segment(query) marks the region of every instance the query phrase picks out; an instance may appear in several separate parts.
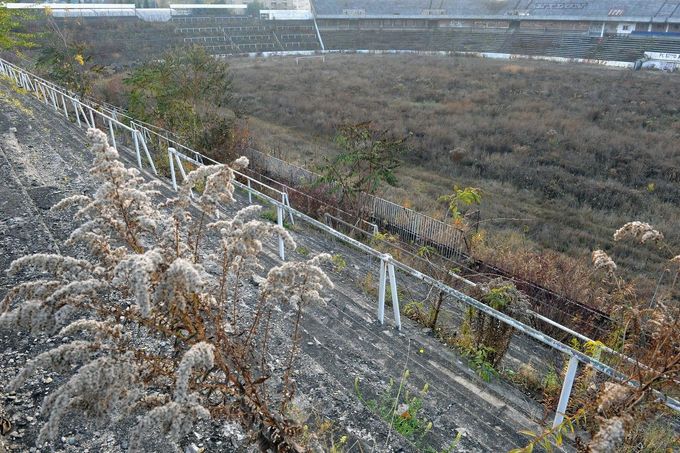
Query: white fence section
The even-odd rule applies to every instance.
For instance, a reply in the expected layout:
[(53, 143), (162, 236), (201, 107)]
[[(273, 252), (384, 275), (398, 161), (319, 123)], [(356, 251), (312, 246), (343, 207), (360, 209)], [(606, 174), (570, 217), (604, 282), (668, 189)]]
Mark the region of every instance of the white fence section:
[(260, 18), (268, 20), (309, 20), (314, 18), (310, 10), (298, 10), (290, 9), (288, 10), (260, 10)]
[[(430, 276), (418, 271), (386, 254), (339, 232), (327, 225), (293, 208), (282, 199), (273, 198), (269, 189), (256, 190), (252, 185), (263, 184), (240, 173), (238, 178), (246, 178), (246, 184), (239, 180), (237, 185), (277, 208), (279, 224), (281, 224), (284, 212), (312, 227), (332, 236), (343, 243), (380, 261), (380, 272), (377, 316), (380, 322), (384, 323), (384, 307), (387, 278), (389, 278), (396, 327), (401, 328), (399, 304), (395, 268), (409, 276), (420, 280), (455, 299), (508, 325), (527, 336), (569, 357), (569, 364), (553, 424), (558, 425), (563, 420), (579, 362), (612, 379), (637, 388), (639, 383), (599, 360), (573, 348), (453, 288)], [(67, 119), (81, 127), (109, 126), (109, 131), (115, 143), (117, 130), (124, 130), (123, 138), (132, 135), (138, 166), (142, 167), (140, 148), (141, 143), (151, 168), (156, 173), (147, 145), (152, 137), (172, 143), (176, 142), (141, 123), (132, 121), (126, 116), (129, 125), (117, 119), (121, 112), (90, 100), (83, 99), (0, 58), (0, 76), (4, 76), (20, 87), (31, 93), (59, 114), (63, 114)], [(177, 148), (170, 146), (166, 153), (171, 166), (174, 156), (182, 172), (182, 160), (197, 165), (210, 164), (214, 161), (180, 144)], [(680, 402), (656, 390), (655, 395), (670, 408), (680, 412)], [(171, 183), (176, 187), (176, 176)]]

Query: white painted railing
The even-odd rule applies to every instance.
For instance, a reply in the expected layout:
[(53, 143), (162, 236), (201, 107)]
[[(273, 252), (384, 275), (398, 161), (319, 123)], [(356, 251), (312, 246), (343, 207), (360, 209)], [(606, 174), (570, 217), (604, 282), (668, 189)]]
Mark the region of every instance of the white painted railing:
[[(291, 219), (296, 218), (314, 228), (332, 236), (347, 245), (380, 260), (377, 316), (380, 323), (384, 323), (384, 309), (387, 279), (390, 284), (395, 326), (401, 330), (399, 302), (395, 269), (399, 270), (449, 295), (455, 299), (504, 323), (547, 346), (570, 357), (553, 425), (557, 426), (563, 421), (578, 365), (582, 363), (615, 380), (637, 388), (639, 383), (608, 365), (573, 348), (455, 289), (428, 275), (416, 270), (392, 257), (346, 235), (290, 206), (282, 192), (267, 186), (256, 180), (238, 172), (237, 176), (245, 179), (246, 183), (236, 181), (239, 187), (276, 207), (278, 224), (282, 226), (284, 213), (288, 213)], [(173, 169), (174, 164), (178, 162), (180, 173), (184, 172), (182, 161), (198, 165), (212, 164), (217, 162), (189, 148), (179, 144), (172, 138), (160, 134), (152, 128), (134, 120), (110, 107), (79, 97), (0, 58), (0, 74), (10, 79), (18, 86), (32, 93), (41, 101), (69, 119), (74, 115), (74, 120), (79, 126), (96, 127), (96, 118), (109, 127), (113, 144), (116, 139), (116, 127), (132, 134), (138, 166), (142, 167), (140, 143), (153, 173), (157, 175), (147, 144), (147, 137), (155, 135), (174, 145), (168, 147), (167, 154), (171, 168), (173, 188), (177, 188), (177, 179)], [(655, 395), (669, 407), (680, 412), (680, 401), (654, 390)], [(283, 243), (279, 238), (279, 256), (284, 259)], [(130, 125), (118, 120), (118, 116), (126, 117)], [(67, 106), (66, 99), (71, 104), (71, 111)], [(253, 188), (256, 183), (260, 190)], [(273, 193), (277, 198), (268, 195)]]

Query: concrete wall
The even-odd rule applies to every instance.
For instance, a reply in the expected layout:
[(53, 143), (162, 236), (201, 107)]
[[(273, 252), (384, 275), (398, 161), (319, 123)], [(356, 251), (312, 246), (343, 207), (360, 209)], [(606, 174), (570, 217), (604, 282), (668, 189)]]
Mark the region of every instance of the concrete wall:
[(260, 16), (262, 19), (273, 20), (309, 20), (313, 19), (312, 11), (298, 10), (260, 10)]

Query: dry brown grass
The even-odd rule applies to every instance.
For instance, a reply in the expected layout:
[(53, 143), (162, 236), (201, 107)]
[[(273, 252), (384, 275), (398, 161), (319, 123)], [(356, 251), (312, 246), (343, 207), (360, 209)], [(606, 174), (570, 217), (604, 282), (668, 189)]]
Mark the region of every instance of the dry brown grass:
[[(294, 59), (232, 60), (236, 87), (256, 121), (252, 135), (265, 147), (277, 149), (285, 157), (310, 164), (321, 154), (334, 152), (329, 141), (340, 123), (370, 120), (399, 134), (413, 132), (412, 149), (400, 174), (401, 188), (387, 190), (384, 196), (437, 214), (440, 208), (433, 202), (439, 194), (446, 193), (454, 183), (481, 187), (485, 194), (481, 213), (491, 234), (506, 231), (521, 232), (530, 248), (547, 248), (577, 256), (588, 256), (593, 248), (615, 249), (628, 269), (639, 270), (649, 261), (653, 273), (661, 269), (662, 257), (653, 247), (643, 250), (612, 243), (611, 232), (630, 217), (653, 223), (666, 234), (671, 244), (680, 242), (674, 219), (680, 218), (680, 158), (676, 153), (680, 122), (680, 100), (673, 96), (679, 79), (667, 75), (535, 62), (507, 62), (462, 58), (407, 56), (327, 56), (325, 64), (296, 66)], [(276, 134), (267, 133), (268, 123), (275, 124)]]
[(530, 67), (522, 66), (515, 64), (509, 64), (501, 67), (500, 70), (502, 72), (512, 74), (524, 74), (533, 72), (534, 68)]

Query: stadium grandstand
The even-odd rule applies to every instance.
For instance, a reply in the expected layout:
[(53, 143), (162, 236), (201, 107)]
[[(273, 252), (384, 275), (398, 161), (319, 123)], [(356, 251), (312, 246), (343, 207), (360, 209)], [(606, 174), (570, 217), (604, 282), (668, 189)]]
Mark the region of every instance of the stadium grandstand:
[(636, 61), (645, 60), (645, 53), (680, 54), (680, 0), (607, 0), (589, 1), (521, 0), (313, 0), (310, 5), (311, 16), (276, 15), (276, 11), (262, 10), (260, 18), (244, 18), (238, 25), (208, 24), (211, 19), (173, 17), (174, 22), (185, 21), (194, 24), (178, 26), (176, 30), (183, 42), (203, 45), (212, 53), (225, 55), (240, 54), (320, 51), (420, 51), (480, 53), (606, 62), (633, 67)]
[[(170, 4), (168, 8), (136, 8), (134, 4), (72, 4), (60, 3), (42, 4), (22, 3), (6, 4), (12, 8), (50, 8), (56, 17), (119, 17), (125, 21), (140, 21), (138, 36), (148, 41), (143, 22), (166, 22), (167, 32), (158, 35), (154, 47), (185, 45), (201, 45), (214, 55), (260, 55), (330, 51), (482, 53), (499, 58), (516, 56), (594, 62), (627, 67), (677, 69), (680, 65), (680, 0), (371, 0), (284, 0), (264, 2), (267, 8), (254, 17), (247, 13), (247, 4)], [(641, 64), (656, 59), (650, 56), (664, 55), (663, 64)], [(131, 26), (129, 38), (134, 40), (135, 28)]]
[(672, 0), (511, 0), (314, 0), (317, 19), (341, 26), (350, 21), (355, 24), (358, 20), (368, 26), (415, 26), (425, 21), (431, 27), (448, 27), (539, 28), (584, 30), (596, 30), (602, 35), (606, 33), (627, 34), (637, 32), (680, 33), (680, 1)]
[(446, 21), (447, 19), (508, 21), (516, 23), (540, 21), (552, 23), (566, 22), (586, 27), (593, 23), (602, 23), (617, 25), (621, 23), (639, 24), (645, 29), (666, 30), (667, 25), (680, 24), (680, 1), (672, 0), (491, 0), (314, 0), (317, 17), (327, 19), (346, 19), (350, 17), (362, 17), (368, 19), (421, 19), (425, 16)]
[(312, 7), (326, 48), (330, 50), (362, 49), (372, 51), (386, 51), (391, 50), (464, 52), (601, 61), (632, 65), (636, 61), (645, 59), (645, 52), (680, 54), (680, 0), (599, 0), (595, 1), (559, 0), (313, 0)]

